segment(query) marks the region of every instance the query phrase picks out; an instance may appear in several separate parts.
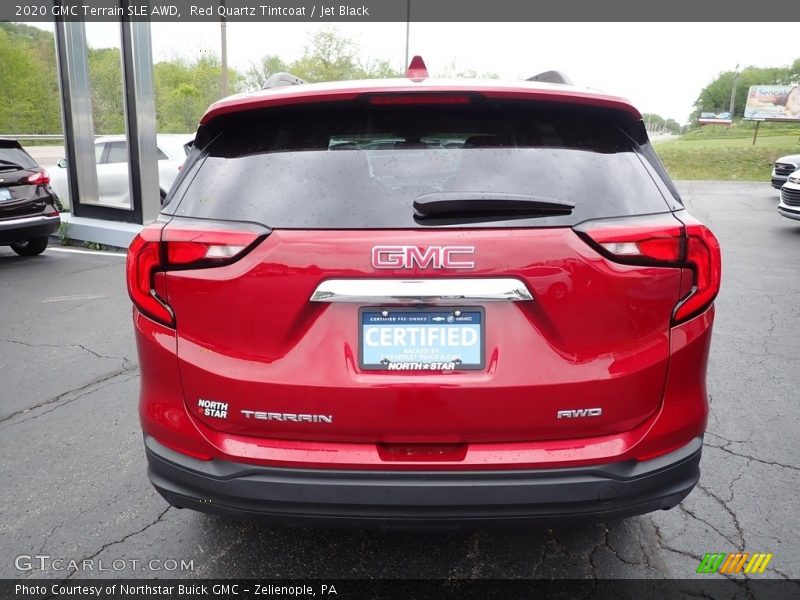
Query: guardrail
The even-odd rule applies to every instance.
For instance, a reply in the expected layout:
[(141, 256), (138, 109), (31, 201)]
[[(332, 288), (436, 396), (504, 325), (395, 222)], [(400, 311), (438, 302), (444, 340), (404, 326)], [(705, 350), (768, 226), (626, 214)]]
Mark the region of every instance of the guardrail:
[(0, 138), (9, 139), (17, 141), (24, 140), (39, 140), (46, 141), (50, 140), (57, 141), (63, 141), (64, 137), (62, 134), (0, 134)]
[[(64, 134), (6, 134), (0, 133), (0, 138), (10, 139), (17, 141), (23, 140), (62, 141), (64, 140)], [(94, 135), (93, 138), (104, 137), (101, 135)]]

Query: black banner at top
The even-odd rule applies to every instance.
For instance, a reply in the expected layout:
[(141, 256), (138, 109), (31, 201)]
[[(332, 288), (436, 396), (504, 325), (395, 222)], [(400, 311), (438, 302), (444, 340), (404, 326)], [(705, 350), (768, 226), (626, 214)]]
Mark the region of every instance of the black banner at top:
[(797, 0), (771, 0), (769, 10), (746, 3), (739, 3), (728, 0), (671, 0), (667, 2), (647, 2), (640, 0), (585, 0), (569, 2), (553, 2), (549, 0), (1, 0), (0, 5), (0, 21), (53, 21), (59, 19), (88, 22), (130, 20), (181, 22), (197, 22), (225, 20), (239, 22), (499, 22), (631, 22), (644, 21), (655, 22), (784, 21), (798, 16)]

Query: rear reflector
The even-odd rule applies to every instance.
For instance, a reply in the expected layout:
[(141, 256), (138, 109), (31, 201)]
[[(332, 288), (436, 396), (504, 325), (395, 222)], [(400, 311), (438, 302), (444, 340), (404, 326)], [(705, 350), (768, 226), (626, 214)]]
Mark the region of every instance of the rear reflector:
[(376, 445), (380, 459), (389, 462), (434, 462), (438, 461), (457, 462), (463, 461), (467, 454), (468, 444), (399, 444), (384, 443)]
[(689, 294), (683, 297), (675, 309), (672, 320), (673, 324), (681, 323), (695, 316), (710, 306), (719, 291), (721, 279), (721, 256), (718, 242), (711, 232), (699, 222), (680, 213), (676, 215), (669, 213), (660, 215), (649, 215), (625, 218), (589, 221), (574, 227), (575, 231), (596, 250), (614, 262), (636, 265), (686, 268), (692, 271), (693, 284)]
[(269, 230), (259, 225), (247, 223), (205, 221), (174, 218), (167, 224), (157, 222), (143, 229), (130, 245), (127, 260), (127, 281), (129, 294), (133, 302), (141, 312), (156, 321), (171, 327), (175, 327), (175, 317), (167, 302), (163, 281), (157, 278), (158, 273), (168, 271), (217, 267), (237, 261), (269, 234)]

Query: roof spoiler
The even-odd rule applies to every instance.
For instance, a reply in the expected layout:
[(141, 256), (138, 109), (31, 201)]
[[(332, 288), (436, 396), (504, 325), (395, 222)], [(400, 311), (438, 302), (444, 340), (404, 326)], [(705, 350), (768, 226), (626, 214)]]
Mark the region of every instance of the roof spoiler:
[(569, 85), (573, 85), (572, 81), (564, 72), (557, 70), (549, 70), (533, 76), (527, 79), (527, 81), (533, 81)]
[(279, 72), (270, 76), (263, 85), (262, 89), (268, 89), (287, 86), (305, 84), (308, 82), (296, 76), (286, 72)]

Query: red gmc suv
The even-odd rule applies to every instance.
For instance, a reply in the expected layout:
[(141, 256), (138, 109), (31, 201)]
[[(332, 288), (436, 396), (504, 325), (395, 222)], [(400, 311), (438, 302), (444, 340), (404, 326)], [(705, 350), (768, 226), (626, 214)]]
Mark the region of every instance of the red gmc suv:
[(696, 485), (707, 414), (706, 367), (721, 266), (719, 246), (711, 231), (690, 216), (649, 143), (639, 112), (625, 100), (559, 83), (430, 80), (420, 67), (408, 79), (287, 85), (231, 97), (213, 104), (202, 119), (195, 144), (158, 220), (144, 228), (128, 250), (127, 275), (141, 370), (140, 414), (151, 482), (172, 506), (281, 523), (438, 526), (623, 517), (676, 506)]

